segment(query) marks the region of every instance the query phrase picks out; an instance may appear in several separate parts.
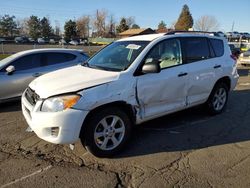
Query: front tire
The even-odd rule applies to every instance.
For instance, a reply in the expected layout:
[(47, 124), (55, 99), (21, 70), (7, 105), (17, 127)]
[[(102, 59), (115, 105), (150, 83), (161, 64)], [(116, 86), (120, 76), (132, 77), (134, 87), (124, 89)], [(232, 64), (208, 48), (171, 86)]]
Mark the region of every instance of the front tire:
[(211, 93), (207, 102), (207, 105), (209, 113), (213, 115), (218, 114), (222, 112), (223, 112), (226, 107), (227, 102), (228, 98), (228, 88), (226, 84), (222, 82), (220, 82), (216, 84)]
[(111, 107), (99, 110), (93, 113), (87, 121), (84, 128), (83, 133), (81, 133), (80, 137), (82, 144), (86, 146), (87, 150), (91, 152), (94, 155), (98, 157), (111, 157), (123, 148), (127, 142), (131, 134), (131, 121), (127, 114), (119, 108), (115, 107)]

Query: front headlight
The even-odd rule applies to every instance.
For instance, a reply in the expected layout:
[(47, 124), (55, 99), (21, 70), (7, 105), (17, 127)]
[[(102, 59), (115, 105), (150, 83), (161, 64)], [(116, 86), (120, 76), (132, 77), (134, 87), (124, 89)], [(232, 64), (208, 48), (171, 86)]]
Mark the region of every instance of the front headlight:
[(42, 106), (41, 111), (44, 112), (55, 112), (62, 111), (68, 108), (70, 108), (75, 105), (80, 98), (80, 96), (78, 95), (68, 95), (64, 96), (59, 96), (51, 98), (46, 99), (43, 103)]

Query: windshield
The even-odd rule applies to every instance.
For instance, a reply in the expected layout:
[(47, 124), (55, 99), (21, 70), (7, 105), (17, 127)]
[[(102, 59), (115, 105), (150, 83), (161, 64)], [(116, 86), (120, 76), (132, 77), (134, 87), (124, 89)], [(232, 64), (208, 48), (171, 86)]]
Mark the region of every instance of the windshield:
[(141, 52), (146, 46), (149, 42), (147, 41), (118, 41), (120, 42), (115, 42), (106, 47), (94, 56), (88, 61), (88, 66), (92, 68), (94, 68), (111, 71), (122, 71), (127, 69)]

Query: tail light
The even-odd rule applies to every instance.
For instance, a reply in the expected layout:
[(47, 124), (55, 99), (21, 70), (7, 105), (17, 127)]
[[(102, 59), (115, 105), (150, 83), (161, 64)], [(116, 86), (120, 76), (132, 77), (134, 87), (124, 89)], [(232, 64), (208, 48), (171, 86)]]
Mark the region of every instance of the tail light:
[(237, 61), (237, 57), (235, 55), (231, 54), (230, 56), (233, 60)]
[(237, 63), (237, 57), (235, 55), (231, 54), (230, 56), (234, 61), (235, 65), (234, 63), (234, 67)]

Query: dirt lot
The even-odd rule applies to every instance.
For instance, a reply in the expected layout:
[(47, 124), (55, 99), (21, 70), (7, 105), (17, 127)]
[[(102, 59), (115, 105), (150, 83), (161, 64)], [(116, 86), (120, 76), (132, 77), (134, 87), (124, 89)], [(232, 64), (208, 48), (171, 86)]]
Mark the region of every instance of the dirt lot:
[(250, 171), (250, 68), (238, 68), (241, 76), (235, 91), (231, 92), (227, 109), (223, 114), (215, 116), (208, 116), (201, 106), (145, 123), (141, 126), (136, 127), (133, 138), (125, 151), (112, 159), (97, 159), (81, 147), (80, 142), (76, 143), (73, 151), (66, 145), (54, 145), (41, 140), (33, 133), (25, 132), (27, 125), (21, 113), (19, 103), (9, 103), (0, 106), (0, 187), (118, 187), (250, 187), (249, 175)]

